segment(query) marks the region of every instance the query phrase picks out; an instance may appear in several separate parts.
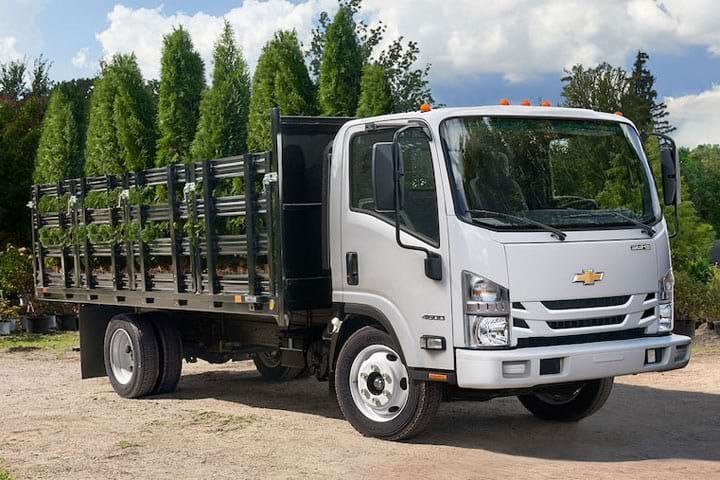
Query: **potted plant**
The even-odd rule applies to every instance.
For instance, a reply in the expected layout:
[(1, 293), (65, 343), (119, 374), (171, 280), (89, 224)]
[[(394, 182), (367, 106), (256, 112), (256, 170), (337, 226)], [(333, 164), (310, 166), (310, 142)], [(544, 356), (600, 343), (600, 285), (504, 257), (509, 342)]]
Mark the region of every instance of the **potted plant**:
[(0, 335), (10, 335), (14, 330), (19, 318), (20, 307), (11, 305), (9, 300), (5, 299), (0, 299)]

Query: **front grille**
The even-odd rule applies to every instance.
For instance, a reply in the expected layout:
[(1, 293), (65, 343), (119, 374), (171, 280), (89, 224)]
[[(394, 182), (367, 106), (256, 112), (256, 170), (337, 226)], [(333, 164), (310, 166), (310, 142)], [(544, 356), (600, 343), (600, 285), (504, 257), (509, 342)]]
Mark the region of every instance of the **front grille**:
[(629, 295), (624, 296), (620, 296), (604, 297), (581, 299), (546, 301), (541, 302), (544, 306), (550, 310), (582, 309), (587, 308), (609, 307), (623, 305), (627, 303), (630, 299)]
[(541, 347), (580, 344), (633, 339), (644, 337), (644, 328), (635, 329), (607, 332), (556, 337), (540, 337), (518, 338), (518, 348), (532, 347)]
[(621, 324), (625, 318), (624, 314), (619, 316), (614, 316), (574, 320), (552, 321), (547, 321), (548, 326), (552, 329), (557, 330), (561, 329), (580, 328), (614, 325)]

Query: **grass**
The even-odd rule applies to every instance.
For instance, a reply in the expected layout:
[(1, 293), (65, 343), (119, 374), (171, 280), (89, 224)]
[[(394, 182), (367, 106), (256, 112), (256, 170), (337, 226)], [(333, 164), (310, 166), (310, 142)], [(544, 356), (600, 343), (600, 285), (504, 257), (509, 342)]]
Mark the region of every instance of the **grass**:
[(13, 480), (13, 478), (11, 474), (6, 470), (0, 467), (0, 480)]
[(121, 440), (121, 441), (117, 443), (117, 447), (123, 450), (134, 448), (139, 448), (143, 446), (142, 444), (125, 440)]
[[(56, 332), (58, 333), (40, 334), (34, 334), (22, 333), (8, 336), (0, 337), (0, 350), (11, 353), (29, 351), (42, 350), (60, 353), (70, 352), (74, 347), (79, 346), (79, 334), (76, 332)], [(0, 480), (4, 480), (1, 476)]]
[(209, 411), (191, 411), (191, 419), (194, 424), (210, 426), (215, 428), (219, 431), (228, 431), (240, 429), (258, 422), (260, 418), (254, 415), (235, 415)]

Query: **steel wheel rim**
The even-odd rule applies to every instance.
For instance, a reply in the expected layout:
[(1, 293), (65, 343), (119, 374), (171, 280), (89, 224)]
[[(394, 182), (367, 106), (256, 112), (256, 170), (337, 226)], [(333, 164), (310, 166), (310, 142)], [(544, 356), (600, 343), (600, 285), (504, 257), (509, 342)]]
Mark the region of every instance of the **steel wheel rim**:
[(281, 366), (280, 350), (273, 350), (275, 351), (263, 352), (257, 354), (258, 358), (266, 367), (271, 368), (276, 368)]
[(135, 361), (133, 347), (129, 333), (123, 329), (118, 329), (113, 334), (110, 341), (110, 362), (113, 375), (118, 383), (125, 385), (131, 381), (135, 370)]
[(379, 344), (366, 347), (357, 355), (353, 361), (350, 372), (350, 389), (352, 398), (356, 406), (364, 416), (376, 422), (389, 422), (401, 414), (407, 404), (411, 384), (406, 368), (396, 352), (390, 347)]

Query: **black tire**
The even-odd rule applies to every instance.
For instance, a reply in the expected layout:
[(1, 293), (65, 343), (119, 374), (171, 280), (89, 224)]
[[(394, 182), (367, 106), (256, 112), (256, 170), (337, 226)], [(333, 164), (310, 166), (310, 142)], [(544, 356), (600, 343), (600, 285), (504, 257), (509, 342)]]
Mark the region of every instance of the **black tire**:
[(158, 341), (159, 351), (159, 373), (157, 382), (152, 394), (160, 395), (175, 392), (181, 376), (183, 356), (182, 341), (179, 331), (175, 327), (168, 318), (163, 315), (153, 315), (150, 319), (154, 326)]
[(280, 365), (279, 350), (272, 352), (266, 352), (253, 355), (253, 360), (256, 368), (263, 378), (276, 382), (283, 382), (293, 380), (301, 376), (307, 370), (303, 368), (288, 367)]
[[(335, 383), (337, 400), (344, 416), (358, 432), (366, 436), (396, 441), (416, 436), (428, 427), (439, 406), (442, 396), (442, 386), (437, 383), (422, 381), (414, 381), (407, 377), (405, 381), (409, 391), (407, 401), (398, 416), (386, 421), (376, 421), (365, 415), (356, 404), (351, 392), (351, 371), (354, 360), (368, 347), (375, 345), (384, 345), (399, 353), (399, 348), (388, 334), (373, 327), (365, 327), (352, 334), (342, 347), (338, 356), (335, 372)], [(401, 358), (396, 358), (392, 361), (402, 362)]]
[(555, 389), (551, 388), (545, 389), (541, 392), (525, 395), (519, 395), (518, 398), (525, 408), (537, 417), (546, 420), (562, 422), (576, 422), (597, 412), (606, 402), (612, 390), (614, 377), (605, 378), (586, 382), (578, 388), (574, 387), (560, 386)]
[[(148, 320), (136, 315), (124, 315), (116, 315), (109, 323), (105, 333), (104, 344), (104, 360), (107, 374), (114, 389), (119, 396), (126, 398), (137, 398), (145, 396), (151, 393), (155, 387), (159, 373), (159, 348), (154, 328)], [(127, 346), (132, 351), (127, 353), (130, 374), (126, 378), (121, 378), (115, 375), (111, 351), (111, 344), (116, 333), (119, 338), (127, 338), (128, 342)]]

